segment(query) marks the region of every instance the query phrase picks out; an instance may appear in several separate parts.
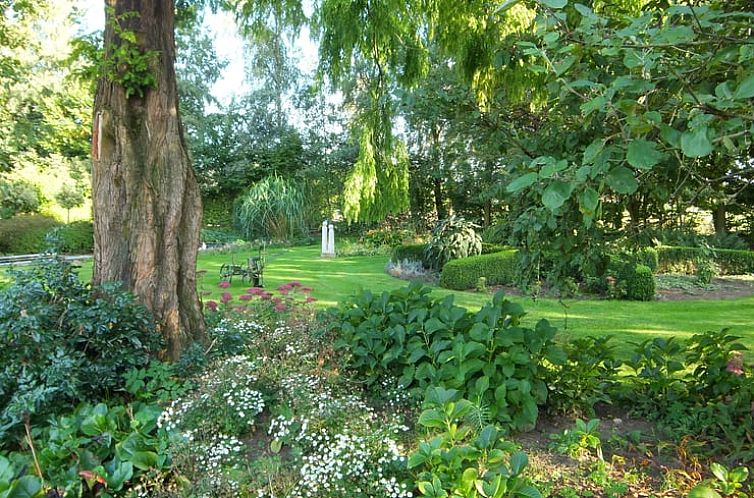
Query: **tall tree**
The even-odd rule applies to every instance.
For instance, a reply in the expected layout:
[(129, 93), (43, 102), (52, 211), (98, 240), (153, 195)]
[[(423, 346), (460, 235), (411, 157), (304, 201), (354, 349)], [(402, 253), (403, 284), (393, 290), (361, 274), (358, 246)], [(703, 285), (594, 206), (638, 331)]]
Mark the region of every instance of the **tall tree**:
[(190, 342), (204, 339), (205, 326), (196, 287), (196, 262), (201, 222), (201, 201), (198, 187), (187, 153), (178, 107), (175, 67), (175, 45), (174, 34), (175, 6), (173, 0), (106, 0), (107, 9), (104, 48), (103, 76), (99, 79), (95, 101), (95, 134), (92, 153), (95, 248), (94, 253), (94, 284), (120, 280), (153, 312), (168, 345), (167, 356), (176, 360)]

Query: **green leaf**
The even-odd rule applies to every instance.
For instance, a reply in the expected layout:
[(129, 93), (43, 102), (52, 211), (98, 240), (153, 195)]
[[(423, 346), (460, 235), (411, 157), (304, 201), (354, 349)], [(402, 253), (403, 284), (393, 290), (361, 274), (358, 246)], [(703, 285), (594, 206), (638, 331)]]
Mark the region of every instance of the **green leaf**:
[(24, 476), (19, 479), (12, 482), (11, 486), (5, 491), (5, 498), (35, 498), (41, 490), (41, 480), (34, 476)]
[(495, 443), (497, 441), (498, 433), (497, 429), (493, 425), (488, 425), (482, 430), (477, 438), (476, 443), (479, 448), (486, 449), (491, 448)]
[(734, 94), (734, 98), (738, 100), (748, 99), (754, 97), (754, 74), (750, 74), (747, 78), (742, 81), (737, 88)]
[(629, 164), (638, 169), (649, 170), (664, 158), (664, 154), (657, 150), (657, 144), (643, 139), (638, 139), (633, 141), (629, 144), (626, 157)]
[(703, 485), (697, 485), (688, 493), (688, 498), (721, 498), (721, 496), (718, 492), (711, 488), (707, 486)]
[(445, 416), (440, 411), (433, 409), (422, 411), (418, 421), (419, 424), (425, 427), (432, 428), (436, 428), (443, 427), (445, 423)]
[(151, 468), (156, 467), (158, 455), (154, 452), (150, 451), (138, 451), (131, 455), (130, 460), (133, 464), (133, 466), (141, 470), (148, 470)]
[(634, 176), (633, 172), (624, 166), (617, 166), (608, 173), (606, 180), (611, 189), (618, 193), (625, 194), (630, 194), (636, 191), (638, 187), (638, 182)]
[(565, 7), (569, 1), (565, 0), (540, 0), (540, 4), (541, 3), (551, 8), (556, 9), (561, 9)]
[(719, 480), (723, 482), (727, 482), (727, 469), (723, 466), (717, 462), (713, 462), (710, 466), (710, 470), (715, 477)]
[(571, 55), (562, 60), (553, 64), (553, 68), (556, 74), (556, 76), (560, 76), (567, 72), (573, 65), (576, 61), (578, 57)]
[(713, 150), (713, 145), (708, 136), (708, 127), (703, 127), (693, 131), (684, 132), (681, 136), (681, 148), (684, 155), (688, 157), (703, 157), (709, 155)]
[(112, 473), (107, 475), (107, 484), (110, 489), (117, 491), (121, 490), (126, 481), (130, 480), (133, 476), (133, 464), (130, 462), (119, 462), (119, 464)]
[(525, 498), (542, 498), (541, 493), (535, 488), (531, 486), (525, 486), (516, 492), (517, 496)]
[(568, 164), (567, 160), (556, 161), (552, 160), (543, 166), (539, 174), (540, 178), (551, 178), (554, 174), (564, 170), (567, 168)]
[(271, 443), (270, 445), (270, 449), (272, 453), (276, 454), (280, 452), (282, 448), (282, 442), (278, 439), (274, 439)]
[(9, 461), (4, 457), (0, 455), (0, 482), (10, 482), (14, 475), (13, 469)]
[(605, 140), (601, 139), (595, 139), (585, 150), (583, 156), (583, 160), (582, 164), (593, 164), (597, 157), (604, 148), (605, 144)]
[(538, 174), (532, 172), (523, 175), (515, 179), (510, 183), (508, 185), (506, 189), (509, 193), (514, 193), (524, 189), (530, 186), (536, 182), (538, 178)]
[(511, 472), (515, 475), (521, 474), (526, 467), (529, 463), (529, 459), (523, 451), (516, 451), (511, 458)]
[(574, 186), (571, 183), (559, 181), (554, 181), (545, 190), (542, 197), (542, 201), (545, 206), (552, 211), (555, 211), (561, 207), (570, 196)]

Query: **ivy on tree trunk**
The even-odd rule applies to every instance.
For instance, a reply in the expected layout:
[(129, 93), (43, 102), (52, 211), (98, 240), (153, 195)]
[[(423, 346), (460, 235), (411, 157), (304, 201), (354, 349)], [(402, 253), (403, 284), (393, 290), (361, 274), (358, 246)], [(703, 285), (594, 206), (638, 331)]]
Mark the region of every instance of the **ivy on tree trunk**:
[[(140, 81), (136, 75), (143, 75), (143, 69), (119, 63), (117, 78), (103, 76), (99, 79), (95, 100), (95, 134), (97, 138), (92, 151), (92, 169), (94, 220), (94, 284), (112, 281), (122, 281), (154, 315), (157, 324), (167, 343), (167, 357), (175, 361), (191, 342), (204, 340), (205, 328), (196, 286), (196, 262), (201, 226), (201, 200), (197, 182), (187, 154), (178, 108), (175, 68), (174, 18), (175, 10), (174, 0), (106, 0), (107, 17), (104, 43), (106, 59), (122, 48), (137, 49), (143, 54), (156, 53), (149, 61), (150, 78)], [(132, 60), (145, 60), (137, 54)]]

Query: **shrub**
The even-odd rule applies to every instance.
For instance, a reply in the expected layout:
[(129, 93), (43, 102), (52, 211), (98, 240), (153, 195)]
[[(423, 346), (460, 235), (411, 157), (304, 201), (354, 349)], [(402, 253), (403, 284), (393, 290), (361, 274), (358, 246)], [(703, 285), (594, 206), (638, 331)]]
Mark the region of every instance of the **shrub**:
[(546, 356), (556, 361), (558, 349), (551, 343), (556, 331), (546, 320), (540, 320), (533, 329), (522, 327), (520, 321), (524, 313), (522, 306), (504, 299), (502, 293), (497, 293), (492, 301), (475, 314), (453, 304), (453, 295), (435, 300), (430, 297), (430, 289), (415, 283), (407, 287), (376, 295), (366, 291), (331, 314), (337, 335), (336, 349), (347, 355), (348, 365), (371, 386), (380, 386), (379, 382), (387, 376), (398, 377), (401, 385), (424, 392), (429, 386), (457, 389), (462, 397), (474, 400), (485, 408), (485, 412), (507, 428), (521, 430), (533, 427), (538, 415), (538, 407), (547, 399), (547, 388), (543, 380), (542, 363)]
[(653, 273), (649, 267), (640, 264), (636, 264), (628, 274), (625, 284), (626, 297), (631, 300), (648, 301), (654, 299), (656, 285)]
[(705, 259), (697, 262), (696, 267), (696, 274), (697, 282), (701, 285), (709, 285), (712, 281), (715, 276), (719, 273), (719, 269), (717, 264), (713, 261)]
[(41, 215), (19, 215), (8, 219), (0, 219), (0, 253), (19, 254), (39, 253), (47, 249), (46, 235), (53, 229), (61, 225), (54, 218)]
[(698, 262), (711, 259), (718, 265), (721, 275), (733, 275), (754, 273), (754, 251), (723, 249), (710, 250), (705, 248), (693, 247), (661, 246), (657, 248), (659, 260), (659, 268), (661, 272), (680, 272), (690, 274), (696, 274)]
[(113, 285), (92, 289), (82, 284), (70, 265), (56, 260), (44, 260), (27, 270), (14, 272), (15, 282), (0, 294), (0, 349), (4, 352), (0, 359), (0, 441), (4, 436), (4, 432), (19, 423), (25, 414), (42, 414), (63, 408), (65, 404), (82, 399), (93, 399), (121, 389), (123, 385), (123, 374), (132, 369), (146, 365), (162, 344), (161, 337), (156, 332), (146, 309), (136, 303), (132, 296)]
[(485, 277), (487, 285), (507, 285), (515, 283), (517, 263), (515, 249), (501, 252), (471, 257), (448, 262), (443, 268), (440, 278), (440, 287), (456, 290), (467, 290), (475, 287), (480, 277)]
[(425, 244), (405, 244), (403, 245), (395, 246), (392, 251), (391, 257), (391, 261), (396, 262), (400, 262), (406, 260), (424, 262), (424, 254)]
[(439, 222), (433, 231), (432, 236), (424, 251), (425, 261), (431, 268), (440, 270), (448, 261), (481, 254), (482, 239), (475, 231), (476, 225), (459, 217), (452, 216)]
[(63, 253), (76, 254), (91, 254), (93, 251), (94, 240), (93, 239), (93, 223), (90, 221), (78, 221), (62, 226), (56, 229), (55, 234), (58, 244), (58, 250)]

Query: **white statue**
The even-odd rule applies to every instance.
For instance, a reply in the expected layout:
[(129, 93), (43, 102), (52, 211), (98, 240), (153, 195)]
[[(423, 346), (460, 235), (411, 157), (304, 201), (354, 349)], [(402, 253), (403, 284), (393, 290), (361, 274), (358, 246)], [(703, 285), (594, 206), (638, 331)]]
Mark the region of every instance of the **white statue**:
[(328, 221), (324, 220), (322, 224), (321, 239), (321, 256), (323, 257), (328, 254)]
[(331, 222), (329, 225), (327, 246), (328, 250), (328, 255), (334, 258), (335, 254), (335, 247), (334, 230), (334, 226)]

